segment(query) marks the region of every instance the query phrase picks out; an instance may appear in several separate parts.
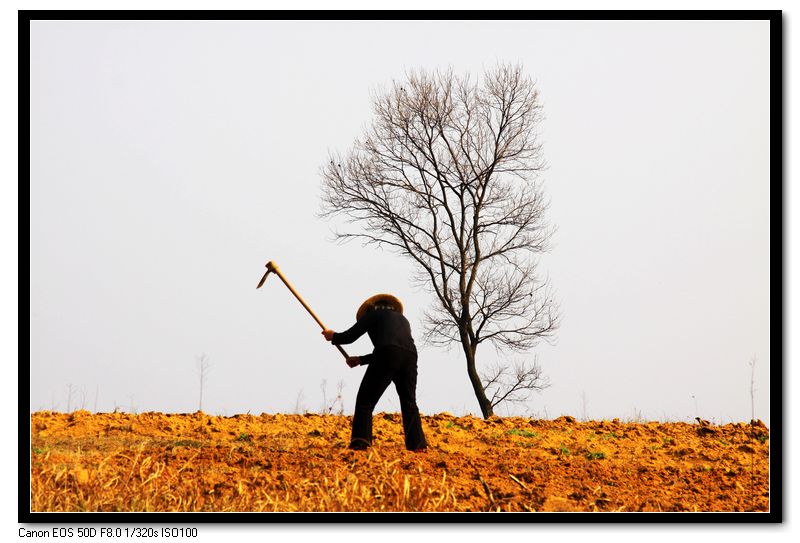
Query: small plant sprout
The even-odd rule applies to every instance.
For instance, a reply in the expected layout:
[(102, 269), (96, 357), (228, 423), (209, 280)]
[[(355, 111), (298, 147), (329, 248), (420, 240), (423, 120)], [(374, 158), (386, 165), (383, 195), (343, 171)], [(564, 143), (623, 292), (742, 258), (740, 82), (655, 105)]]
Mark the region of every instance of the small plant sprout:
[(538, 437), (538, 433), (525, 430), (521, 430), (514, 428), (515, 429), (508, 430), (505, 434), (511, 435), (515, 435), (527, 438), (531, 438)]

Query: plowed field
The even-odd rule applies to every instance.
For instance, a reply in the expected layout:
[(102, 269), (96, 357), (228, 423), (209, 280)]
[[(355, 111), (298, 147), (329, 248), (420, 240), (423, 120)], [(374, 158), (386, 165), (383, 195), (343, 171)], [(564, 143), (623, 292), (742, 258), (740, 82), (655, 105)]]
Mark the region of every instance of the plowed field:
[(446, 414), (422, 417), (430, 448), (422, 454), (404, 450), (400, 414), (375, 414), (374, 422), (375, 445), (368, 451), (349, 451), (350, 417), (332, 415), (243, 415), (219, 417), (203, 414), (95, 414), (79, 411), (70, 414), (38, 412), (31, 415), (31, 510), (42, 511), (768, 511), (769, 507), (769, 430), (759, 421), (720, 426), (682, 423), (623, 423), (619, 421), (576, 422), (571, 416), (550, 420), (456, 417)]

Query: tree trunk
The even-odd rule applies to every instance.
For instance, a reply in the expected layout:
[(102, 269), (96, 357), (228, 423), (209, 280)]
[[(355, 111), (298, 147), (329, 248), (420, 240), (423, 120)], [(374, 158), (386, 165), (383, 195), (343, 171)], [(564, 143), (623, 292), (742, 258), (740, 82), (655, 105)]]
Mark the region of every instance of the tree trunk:
[(480, 407), (483, 418), (487, 419), (493, 415), (493, 408), (485, 393), (483, 385), (476, 369), (475, 359), (475, 350), (470, 343), (469, 338), (466, 333), (462, 331), (461, 337), (462, 345), (465, 355), (467, 363), (467, 370), (469, 378)]

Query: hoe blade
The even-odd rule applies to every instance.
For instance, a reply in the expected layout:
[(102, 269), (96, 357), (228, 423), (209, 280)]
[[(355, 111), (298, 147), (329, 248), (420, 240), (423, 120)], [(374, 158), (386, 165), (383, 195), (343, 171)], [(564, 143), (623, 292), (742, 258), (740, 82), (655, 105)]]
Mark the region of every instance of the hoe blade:
[(270, 272), (268, 269), (259, 282), (256, 288), (258, 289), (261, 288)]

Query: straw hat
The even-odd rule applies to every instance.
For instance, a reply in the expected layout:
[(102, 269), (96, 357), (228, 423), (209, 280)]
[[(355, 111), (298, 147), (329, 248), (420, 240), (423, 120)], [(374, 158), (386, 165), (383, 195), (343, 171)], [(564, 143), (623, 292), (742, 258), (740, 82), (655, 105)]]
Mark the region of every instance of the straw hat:
[(379, 303), (385, 303), (389, 305), (392, 305), (395, 310), (402, 314), (403, 312), (403, 306), (400, 300), (396, 297), (390, 294), (384, 294), (377, 294), (369, 298), (362, 303), (357, 312), (356, 320), (360, 320), (363, 315), (370, 309), (373, 304)]

